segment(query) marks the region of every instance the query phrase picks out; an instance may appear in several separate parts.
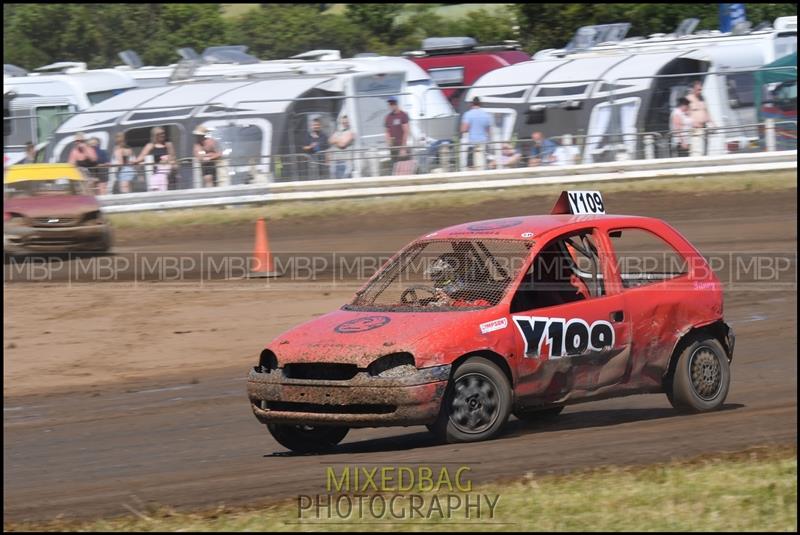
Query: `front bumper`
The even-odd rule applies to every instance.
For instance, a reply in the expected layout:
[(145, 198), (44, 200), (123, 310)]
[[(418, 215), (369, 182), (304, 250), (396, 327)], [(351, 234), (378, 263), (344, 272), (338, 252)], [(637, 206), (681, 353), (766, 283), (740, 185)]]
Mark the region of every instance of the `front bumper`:
[(436, 420), (450, 375), (450, 364), (420, 370), (400, 378), (387, 378), (371, 376), (363, 370), (350, 380), (316, 380), (287, 378), (281, 368), (265, 373), (260, 373), (254, 368), (248, 376), (247, 390), (253, 412), (258, 420), (263, 423), (304, 424), (311, 425), (345, 425), (349, 427), (401, 426), (430, 424)]
[(57, 252), (73, 251), (77, 252), (107, 250), (110, 243), (110, 231), (107, 224), (90, 225), (63, 227), (4, 226), (4, 253)]

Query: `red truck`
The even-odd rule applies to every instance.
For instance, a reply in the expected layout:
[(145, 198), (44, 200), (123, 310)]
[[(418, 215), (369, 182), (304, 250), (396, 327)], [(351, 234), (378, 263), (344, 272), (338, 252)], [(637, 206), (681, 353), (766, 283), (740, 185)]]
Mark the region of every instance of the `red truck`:
[(455, 109), (459, 110), (465, 90), (457, 86), (469, 86), (486, 73), (505, 66), (531, 60), (531, 56), (520, 49), (520, 45), (514, 41), (508, 41), (501, 45), (478, 46), (474, 38), (464, 37), (453, 37), (451, 38), (429, 38), (422, 41), (422, 50), (403, 53), (404, 56), (421, 66), (440, 87)]

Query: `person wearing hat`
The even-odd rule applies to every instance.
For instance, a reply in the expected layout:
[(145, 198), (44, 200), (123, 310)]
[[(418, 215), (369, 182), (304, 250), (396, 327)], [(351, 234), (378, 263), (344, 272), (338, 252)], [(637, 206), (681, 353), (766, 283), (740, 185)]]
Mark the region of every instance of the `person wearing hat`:
[(390, 111), (385, 118), (385, 133), (387, 144), (390, 148), (391, 152), (392, 162), (394, 164), (400, 161), (404, 161), (408, 159), (407, 151), (406, 147), (408, 139), (409, 129), (409, 116), (399, 108), (397, 97), (392, 96), (387, 99)]
[(216, 162), (222, 156), (217, 147), (216, 142), (209, 134), (208, 130), (205, 126), (199, 125), (193, 132), (195, 139), (193, 150), (194, 156), (200, 163), (204, 187), (213, 187), (217, 186), (217, 173)]
[(97, 155), (95, 150), (87, 144), (84, 133), (80, 132), (75, 135), (74, 143), (68, 157), (68, 163), (75, 165), (86, 170), (86, 174), (89, 179), (91, 188), (95, 189), (95, 176), (89, 171), (97, 164)]
[(68, 158), (68, 163), (83, 167), (93, 167), (97, 160), (97, 155), (94, 149), (86, 143), (85, 135), (81, 131), (75, 135), (74, 143)]

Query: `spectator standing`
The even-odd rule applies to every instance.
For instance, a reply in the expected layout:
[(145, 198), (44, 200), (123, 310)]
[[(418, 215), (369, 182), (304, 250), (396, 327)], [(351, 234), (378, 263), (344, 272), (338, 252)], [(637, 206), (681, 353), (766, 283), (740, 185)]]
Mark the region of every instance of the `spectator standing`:
[(97, 161), (97, 155), (93, 148), (86, 143), (85, 136), (81, 131), (75, 135), (74, 143), (68, 157), (68, 163), (75, 165), (84, 170), (90, 182), (90, 188), (95, 189), (95, 178), (90, 169), (95, 166)]
[(561, 144), (556, 149), (554, 153), (555, 161), (555, 165), (575, 165), (579, 163), (580, 151), (577, 147), (573, 145), (573, 140), (571, 134), (566, 134), (561, 137)]
[(556, 160), (554, 154), (557, 147), (555, 143), (549, 139), (545, 139), (542, 133), (537, 131), (531, 135), (532, 143), (529, 158), (529, 166), (548, 165)]
[(68, 163), (76, 165), (80, 167), (87, 168), (93, 167), (97, 160), (96, 152), (86, 143), (85, 136), (81, 131), (75, 135), (74, 143), (68, 157)]
[(467, 167), (485, 168), (486, 155), (487, 145), (490, 140), (491, 116), (481, 108), (480, 98), (476, 97), (472, 101), (471, 108), (464, 115), (462, 119), (461, 130), (462, 134), (467, 134), (468, 151), (467, 162)]
[(95, 165), (92, 169), (93, 174), (97, 180), (98, 194), (103, 195), (107, 193), (107, 187), (109, 179), (109, 170), (110, 158), (107, 151), (100, 146), (100, 141), (98, 137), (93, 137), (88, 140), (88, 145), (95, 151), (97, 159)]
[(686, 98), (689, 103), (689, 111), (693, 128), (704, 128), (713, 126), (708, 110), (707, 106), (702, 94), (703, 84), (701, 80), (695, 80), (691, 89)]
[[(153, 173), (148, 181), (148, 191), (167, 189), (170, 185), (174, 190), (174, 184), (169, 184), (171, 178), (173, 174), (172, 170), (176, 160), (174, 145), (166, 139), (166, 131), (160, 127), (154, 127), (151, 131), (151, 140), (142, 150), (133, 163), (140, 164), (151, 152), (155, 163)], [(167, 165), (170, 169), (167, 173), (167, 186), (162, 188), (162, 177), (160, 176), (153, 178), (155, 174), (163, 175)], [(151, 189), (151, 182), (157, 183), (157, 187)]]
[(396, 97), (390, 97), (387, 101), (390, 111), (385, 118), (385, 134), (388, 148), (390, 146), (392, 163), (395, 164), (401, 161), (409, 160), (407, 145), (409, 130), (409, 118), (406, 112), (402, 111), (399, 107), (398, 102)]
[(339, 122), (339, 128), (329, 137), (329, 143), (332, 148), (330, 156), (333, 168), (333, 176), (336, 178), (351, 178), (353, 169), (353, 150), (356, 139), (356, 133), (351, 129), (349, 119), (346, 115), (343, 115)]
[(695, 80), (691, 90), (686, 97), (689, 102), (689, 113), (692, 123), (693, 129), (701, 129), (702, 135), (703, 149), (702, 154), (707, 154), (708, 150), (708, 128), (713, 126), (707, 105), (702, 95), (703, 83), (701, 80)]
[(307, 132), (303, 150), (310, 155), (311, 166), (310, 169), (310, 178), (314, 179), (321, 178), (328, 178), (327, 173), (327, 151), (329, 147), (328, 139), (322, 130), (321, 119), (314, 118), (311, 124), (311, 130)]
[(218, 183), (217, 170), (217, 162), (222, 155), (218, 148), (215, 140), (208, 133), (208, 129), (204, 126), (198, 126), (193, 132), (195, 139), (193, 150), (194, 157), (200, 164), (204, 187), (216, 187)]
[(674, 156), (684, 157), (689, 155), (690, 145), (690, 133), (693, 126), (693, 120), (689, 113), (690, 103), (687, 98), (682, 97), (678, 99), (677, 104), (671, 113), (670, 120), (671, 145)]
[(131, 183), (136, 177), (136, 173), (135, 169), (131, 164), (134, 157), (132, 149), (127, 145), (124, 133), (120, 132), (115, 135), (115, 147), (112, 153), (112, 163), (117, 167), (117, 180), (119, 183), (119, 192), (128, 194), (131, 190)]

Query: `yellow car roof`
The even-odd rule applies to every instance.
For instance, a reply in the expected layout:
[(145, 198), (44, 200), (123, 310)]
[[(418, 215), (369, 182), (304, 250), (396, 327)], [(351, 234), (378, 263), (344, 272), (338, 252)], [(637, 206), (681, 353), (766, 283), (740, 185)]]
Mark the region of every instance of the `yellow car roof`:
[(6, 169), (4, 175), (4, 183), (10, 183), (33, 180), (52, 180), (57, 179), (80, 180), (84, 180), (84, 177), (80, 170), (74, 165), (62, 163), (50, 164), (43, 163), (41, 164), (26, 164), (14, 165)]

